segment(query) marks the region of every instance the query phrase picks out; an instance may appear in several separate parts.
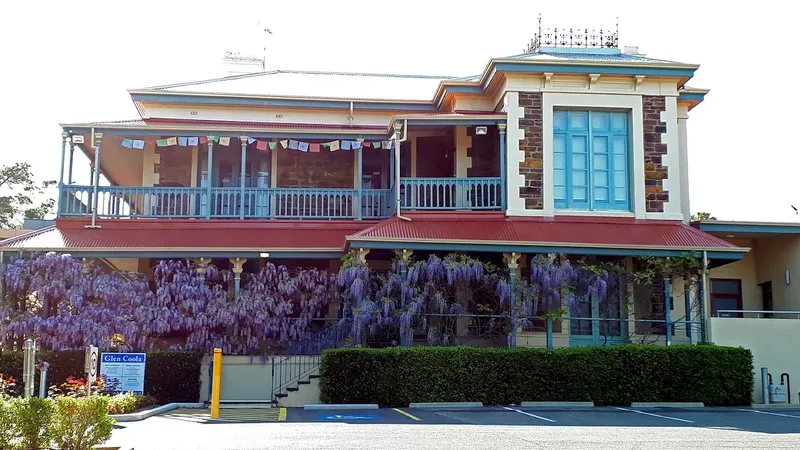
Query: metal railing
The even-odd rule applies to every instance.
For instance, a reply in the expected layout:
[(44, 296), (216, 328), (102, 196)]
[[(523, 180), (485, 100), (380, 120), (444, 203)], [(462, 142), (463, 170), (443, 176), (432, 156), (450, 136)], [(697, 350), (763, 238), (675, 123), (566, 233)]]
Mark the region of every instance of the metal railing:
[(336, 323), (323, 330), (313, 333), (301, 340), (287, 350), (285, 354), (272, 359), (272, 401), (276, 403), (278, 398), (288, 389), (314, 374), (319, 368), (322, 352), (327, 349), (337, 348), (342, 340), (346, 338), (349, 325)]
[[(385, 218), (391, 215), (394, 206), (390, 189), (362, 189), (360, 197), (358, 189), (272, 188), (251, 188), (223, 187), (155, 187), (100, 186), (98, 190), (97, 213), (98, 217), (123, 218), (277, 218), (336, 219)], [(61, 217), (79, 217), (91, 215), (94, 199), (92, 186), (70, 185), (63, 187), (62, 203), (59, 212)]]
[(731, 318), (747, 318), (748, 315), (755, 315), (755, 318), (777, 318), (800, 319), (800, 311), (789, 311), (767, 310), (717, 310), (714, 315), (714, 317)]
[(503, 208), (503, 188), (502, 177), (490, 177), (488, 178), (401, 178), (400, 183), (400, 200), (402, 208), (432, 210), (462, 209), (477, 210), (498, 210)]

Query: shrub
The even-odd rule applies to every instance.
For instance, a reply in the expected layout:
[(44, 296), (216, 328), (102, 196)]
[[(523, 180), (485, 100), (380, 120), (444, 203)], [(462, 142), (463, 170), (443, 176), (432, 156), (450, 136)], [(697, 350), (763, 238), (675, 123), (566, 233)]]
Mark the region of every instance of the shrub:
[(179, 402), (197, 402), (200, 396), (201, 376), (200, 372), (202, 353), (198, 352), (168, 351), (147, 353), (145, 380), (145, 393), (156, 398), (160, 404)]
[(49, 432), (54, 444), (63, 450), (88, 450), (110, 439), (115, 421), (108, 416), (109, 400), (107, 396), (92, 396), (83, 398), (57, 397), (51, 400), (53, 404), (53, 417), (49, 428)]
[(0, 397), (0, 449), (9, 449), (16, 438), (17, 434), (15, 427), (16, 425), (16, 417), (15, 412), (12, 406), (13, 399)]
[[(197, 402), (200, 395), (200, 367), (203, 353), (197, 352), (171, 351), (148, 352), (145, 375), (145, 393), (156, 398), (158, 403), (185, 402)], [(60, 387), (72, 377), (73, 381), (85, 379), (84, 368), (84, 351), (70, 351), (52, 352), (42, 351), (37, 353), (37, 360), (50, 362), (48, 385)], [(22, 376), (22, 352), (0, 352), (0, 373), (11, 375), (19, 380)], [(15, 395), (21, 394), (22, 390), (21, 382), (12, 389)], [(72, 383), (75, 389), (79, 388), (78, 383)]]
[(52, 413), (52, 404), (47, 400), (35, 397), (31, 397), (24, 399), (13, 399), (11, 402), (15, 424), (11, 427), (16, 429), (16, 433), (19, 439), (19, 443), (16, 448), (28, 450), (36, 450), (49, 447), (50, 441), (47, 429), (51, 419)]
[(140, 409), (155, 405), (156, 401), (154, 397), (146, 395), (138, 395), (131, 393), (121, 393), (109, 397), (109, 403), (108, 414), (126, 414), (134, 412)]
[(618, 346), (557, 349), (516, 349), (453, 347), (400, 347), (380, 349), (337, 349), (324, 352), (320, 368), (322, 401), (330, 403), (377, 403), (383, 406), (403, 406), (413, 402), (464, 401), (480, 401), (486, 404), (510, 404), (525, 401), (593, 401), (598, 405), (627, 405), (635, 401), (700, 402), (713, 406), (750, 404), (753, 384), (752, 353), (747, 349), (715, 346), (675, 346), (669, 347), (622, 345)]

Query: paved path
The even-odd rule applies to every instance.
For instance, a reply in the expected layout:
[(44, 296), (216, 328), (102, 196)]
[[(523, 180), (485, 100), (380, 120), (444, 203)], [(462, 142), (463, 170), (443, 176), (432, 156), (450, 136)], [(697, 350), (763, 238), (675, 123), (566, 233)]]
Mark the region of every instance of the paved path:
[(273, 416), (254, 419), (250, 414), (224, 421), (186, 420), (193, 415), (185, 412), (151, 418), (141, 422), (119, 424), (109, 445), (119, 446), (123, 449), (329, 449), (483, 449), (506, 448), (539, 449), (547, 448), (576, 449), (800, 449), (800, 410), (698, 409), (597, 408), (576, 410), (548, 408), (489, 407), (475, 410), (419, 410), (406, 408), (363, 411), (309, 411), (289, 409), (284, 422), (275, 422)]

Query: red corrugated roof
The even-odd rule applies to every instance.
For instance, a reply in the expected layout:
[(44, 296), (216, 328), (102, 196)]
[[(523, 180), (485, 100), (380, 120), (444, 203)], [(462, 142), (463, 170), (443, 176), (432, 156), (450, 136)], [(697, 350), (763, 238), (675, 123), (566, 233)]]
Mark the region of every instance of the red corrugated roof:
[(533, 246), (556, 245), (560, 246), (692, 250), (737, 250), (736, 246), (680, 222), (656, 220), (639, 220), (624, 218), (613, 218), (561, 216), (550, 218), (507, 217), (502, 213), (405, 213), (410, 221), (392, 218), (349, 236), (347, 240), (366, 241), (372, 240), (406, 242), (437, 242), (491, 244), (515, 244)]
[(263, 221), (229, 220), (130, 220), (116, 219), (98, 220), (99, 228), (86, 228), (90, 221), (80, 219), (58, 219), (55, 226), (0, 242), (0, 248), (55, 251), (62, 250), (96, 250), (137, 251), (159, 249), (163, 251), (182, 251), (194, 249), (269, 251), (341, 251), (347, 235), (355, 233), (375, 222), (337, 221), (291, 221), (285, 220)]

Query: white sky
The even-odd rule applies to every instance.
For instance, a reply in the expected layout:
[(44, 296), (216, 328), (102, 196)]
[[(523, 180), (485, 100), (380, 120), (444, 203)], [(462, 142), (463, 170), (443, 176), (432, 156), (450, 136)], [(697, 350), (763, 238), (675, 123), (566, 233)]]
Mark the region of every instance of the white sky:
[[(5, 139), (0, 151), (0, 165), (24, 159), (32, 164), (38, 179), (57, 179), (60, 161), (60, 123), (138, 118), (126, 89), (221, 76), (220, 60), (225, 50), (244, 51), (261, 47), (256, 25), (259, 20), (275, 33), (268, 41), (268, 69), (305, 69), (448, 75), (471, 75), (481, 72), (490, 58), (521, 53), (537, 29), (537, 14), (542, 13), (546, 26), (613, 27), (616, 15), (620, 22), (620, 45), (639, 45), (639, 51), (651, 57), (702, 64), (690, 86), (712, 89), (705, 102), (690, 112), (689, 131), (691, 211), (707, 211), (724, 220), (798, 221), (789, 204), (800, 207), (800, 193), (794, 192), (799, 158), (794, 139), (786, 137), (798, 126), (791, 111), (800, 103), (800, 92), (791, 80), (796, 76), (794, 50), (799, 39), (790, 2), (764, 1), (736, 6), (734, 2), (553, 1), (549, 2), (495, 0), (491, 2), (437, 1), (214, 1), (140, 1), (0, 2), (0, 133)], [(76, 180), (88, 180), (87, 160), (76, 159)]]

